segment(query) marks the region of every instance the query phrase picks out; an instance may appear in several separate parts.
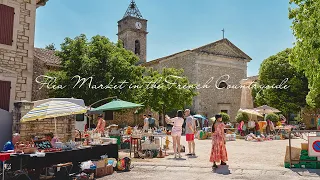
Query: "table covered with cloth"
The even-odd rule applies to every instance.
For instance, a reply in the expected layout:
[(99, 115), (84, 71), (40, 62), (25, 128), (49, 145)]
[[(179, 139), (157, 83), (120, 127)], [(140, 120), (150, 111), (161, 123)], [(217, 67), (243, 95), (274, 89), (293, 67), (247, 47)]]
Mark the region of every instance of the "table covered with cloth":
[(107, 145), (95, 146), (87, 148), (66, 151), (56, 152), (49, 152), (45, 154), (45, 157), (32, 157), (26, 154), (17, 155), (13, 154), (7, 162), (11, 164), (11, 168), (14, 170), (20, 169), (21, 164), (23, 169), (37, 169), (51, 166), (57, 164), (71, 162), (75, 164), (80, 162), (84, 162), (84, 161), (101, 159), (101, 155), (108, 155), (109, 158), (113, 158), (118, 159), (118, 144), (110, 144), (112, 145)]

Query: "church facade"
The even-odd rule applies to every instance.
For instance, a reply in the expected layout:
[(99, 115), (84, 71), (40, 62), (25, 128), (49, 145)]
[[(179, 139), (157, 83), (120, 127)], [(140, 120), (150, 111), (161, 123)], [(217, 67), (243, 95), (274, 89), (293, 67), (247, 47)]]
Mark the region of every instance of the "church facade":
[(209, 117), (213, 117), (216, 113), (225, 112), (229, 114), (232, 122), (241, 106), (241, 96), (246, 89), (240, 88), (242, 80), (247, 78), (247, 63), (253, 60), (226, 38), (217, 41), (191, 50), (186, 50), (164, 57), (146, 62), (146, 52), (147, 48), (146, 44), (147, 34), (147, 20), (143, 19), (142, 16), (135, 3), (132, 1), (123, 19), (118, 22), (119, 31), (118, 36), (119, 40), (122, 40), (125, 48), (132, 51), (139, 56), (141, 65), (156, 70), (160, 71), (164, 68), (170, 68), (183, 69), (185, 75), (191, 83), (198, 84), (199, 88), (196, 90), (200, 93), (194, 98), (192, 106), (190, 107), (192, 111)]

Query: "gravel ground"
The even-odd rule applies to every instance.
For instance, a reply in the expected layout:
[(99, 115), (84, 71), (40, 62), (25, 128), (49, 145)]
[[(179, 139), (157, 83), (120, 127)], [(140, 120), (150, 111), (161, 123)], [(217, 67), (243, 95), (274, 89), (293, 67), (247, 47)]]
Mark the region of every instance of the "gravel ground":
[[(228, 158), (229, 156), (228, 166), (221, 166), (213, 173), (209, 159), (211, 147), (211, 140), (196, 140), (196, 157), (188, 157), (183, 153), (181, 159), (174, 159), (173, 155), (170, 155), (164, 158), (144, 159), (132, 159), (132, 163), (134, 167), (130, 172), (116, 173), (101, 179), (124, 179), (129, 178), (133, 180), (136, 179), (157, 179), (162, 180), (171, 179), (182, 178), (185, 180), (192, 179), (243, 179), (254, 180), (258, 178), (261, 180), (273, 178), (273, 180), (288, 179), (292, 180), (299, 179), (306, 179), (310, 180), (315, 179), (319, 179), (320, 171), (318, 170), (292, 169), (287, 169), (283, 167), (286, 148), (288, 145), (288, 140), (282, 140), (259, 142), (251, 142), (240, 140), (227, 142)], [(291, 142), (293, 147), (300, 147), (302, 142), (307, 142), (300, 139), (295, 139)], [(121, 157), (129, 156), (128, 152), (120, 152)], [(182, 137), (182, 144), (186, 146), (187, 152), (187, 144), (185, 141), (185, 137)], [(171, 150), (168, 151), (168, 154), (172, 154), (172, 146), (170, 145)]]

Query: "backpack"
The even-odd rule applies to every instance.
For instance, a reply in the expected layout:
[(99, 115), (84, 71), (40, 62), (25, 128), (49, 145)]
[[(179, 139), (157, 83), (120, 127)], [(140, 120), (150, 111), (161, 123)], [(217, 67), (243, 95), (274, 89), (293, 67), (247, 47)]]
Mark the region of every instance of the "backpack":
[(151, 124), (155, 124), (155, 119), (153, 118), (149, 118), (148, 120), (149, 122), (149, 126)]
[(120, 159), (117, 164), (117, 169), (120, 171), (130, 171), (131, 161), (131, 159), (127, 157)]

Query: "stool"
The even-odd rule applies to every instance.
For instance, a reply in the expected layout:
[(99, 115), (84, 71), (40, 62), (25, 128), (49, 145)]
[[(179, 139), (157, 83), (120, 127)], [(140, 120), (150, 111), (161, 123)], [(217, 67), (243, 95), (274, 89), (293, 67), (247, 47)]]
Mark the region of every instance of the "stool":
[(0, 153), (0, 161), (1, 161), (3, 165), (2, 170), (2, 180), (6, 179), (5, 178), (5, 161), (9, 160), (10, 158), (10, 153)]

